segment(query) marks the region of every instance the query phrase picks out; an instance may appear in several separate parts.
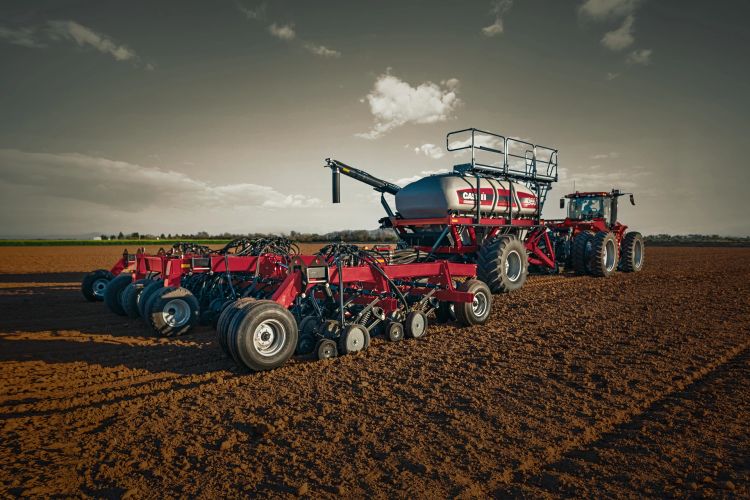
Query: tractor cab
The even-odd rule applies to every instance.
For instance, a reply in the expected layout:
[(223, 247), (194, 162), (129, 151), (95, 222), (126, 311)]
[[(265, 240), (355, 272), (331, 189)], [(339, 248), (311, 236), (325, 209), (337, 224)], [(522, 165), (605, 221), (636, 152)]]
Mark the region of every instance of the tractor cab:
[[(573, 221), (587, 221), (602, 220), (612, 228), (617, 224), (617, 210), (618, 198), (626, 194), (630, 194), (630, 200), (631, 204), (635, 205), (633, 194), (629, 193), (623, 193), (614, 189), (610, 192), (578, 192), (566, 195), (569, 200), (567, 218)], [(564, 208), (565, 200), (564, 198), (560, 200), (560, 208)]]

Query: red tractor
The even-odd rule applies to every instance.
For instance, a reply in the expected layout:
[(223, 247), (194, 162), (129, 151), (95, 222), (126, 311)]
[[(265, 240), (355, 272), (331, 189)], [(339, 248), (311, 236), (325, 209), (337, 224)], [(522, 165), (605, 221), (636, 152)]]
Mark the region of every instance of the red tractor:
[(633, 194), (614, 189), (610, 192), (577, 192), (569, 194), (560, 200), (560, 208), (565, 208), (565, 198), (569, 199), (568, 208), (568, 215), (564, 220), (546, 221), (546, 227), (552, 234), (551, 240), (554, 247), (556, 269), (558, 264), (574, 269), (576, 273), (605, 277), (611, 274), (618, 269), (625, 272), (637, 272), (641, 270), (644, 262), (644, 244), (642, 235), (637, 232), (626, 232), (627, 226), (617, 221), (619, 197), (629, 194), (631, 204), (635, 205)]

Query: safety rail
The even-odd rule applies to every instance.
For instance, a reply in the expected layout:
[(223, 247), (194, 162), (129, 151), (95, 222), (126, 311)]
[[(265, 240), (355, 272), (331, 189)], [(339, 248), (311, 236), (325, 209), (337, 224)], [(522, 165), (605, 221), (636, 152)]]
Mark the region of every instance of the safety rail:
[[(446, 149), (450, 152), (471, 149), (471, 162), (468, 164), (456, 165), (457, 170), (468, 170), (480, 171), (486, 174), (537, 184), (548, 185), (558, 180), (557, 170), (558, 164), (558, 150), (548, 147), (474, 128), (469, 128), (451, 132), (446, 135)], [(484, 151), (501, 155), (503, 160), (497, 164), (482, 163), (477, 158), (477, 151)], [(470, 131), (470, 139), (451, 142), (451, 138)], [(521, 155), (519, 150), (524, 150)]]

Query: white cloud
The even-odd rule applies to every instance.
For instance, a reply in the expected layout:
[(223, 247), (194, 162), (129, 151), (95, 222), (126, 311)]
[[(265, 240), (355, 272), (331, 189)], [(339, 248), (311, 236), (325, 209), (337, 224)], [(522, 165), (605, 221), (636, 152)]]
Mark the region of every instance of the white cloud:
[(602, 20), (629, 15), (634, 12), (640, 0), (587, 0), (580, 6), (580, 12), (585, 15), (598, 20)]
[(304, 43), (303, 47), (307, 50), (315, 55), (323, 57), (336, 58), (340, 58), (341, 54), (338, 50), (330, 49), (322, 45), (318, 45), (307, 42), (309, 43)]
[(74, 40), (80, 46), (88, 45), (103, 53), (111, 55), (115, 60), (120, 61), (136, 60), (137, 56), (135, 52), (124, 45), (118, 45), (111, 39), (105, 35), (100, 34), (74, 21), (49, 21), (48, 24), (50, 35), (53, 39), (57, 39), (61, 38)]
[(640, 50), (636, 50), (632, 52), (628, 55), (627, 62), (631, 64), (635, 64), (646, 65), (650, 64), (653, 51), (650, 49), (642, 49)]
[(37, 35), (37, 31), (35, 28), (25, 27), (14, 29), (0, 26), (0, 39), (4, 39), (13, 44), (29, 48), (41, 48), (46, 47), (46, 44), (39, 40)]
[(408, 177), (398, 179), (392, 182), (402, 187), (411, 183), (428, 176), (447, 173), (449, 171), (446, 169), (439, 169), (437, 170), (426, 170), (422, 171), (418, 174)]
[(504, 32), (504, 25), (502, 17), (505, 13), (509, 11), (513, 4), (513, 0), (496, 0), (493, 4), (490, 13), (495, 15), (495, 20), (493, 24), (482, 28), (481, 32), (484, 36), (493, 37), (500, 35)]
[(434, 159), (438, 159), (442, 158), (445, 154), (443, 148), (442, 148), (430, 143), (427, 143), (420, 146), (414, 148), (415, 153), (424, 155)]
[(633, 30), (633, 24), (635, 19), (633, 15), (629, 15), (625, 17), (622, 25), (618, 28), (605, 34), (601, 40), (601, 43), (607, 48), (613, 51), (620, 51), (630, 46), (634, 43)]
[(218, 208), (229, 209), (241, 207), (285, 208), (318, 206), (320, 200), (302, 195), (284, 194), (268, 186), (247, 183), (215, 186), (182, 173), (79, 154), (62, 154), (34, 153), (0, 148), (0, 182), (16, 186), (30, 188), (36, 193), (53, 198), (61, 198), (99, 204), (115, 210), (138, 212), (151, 207), (178, 208), (193, 210)]
[(612, 159), (617, 158), (619, 157), (619, 153), (615, 152), (611, 152), (607, 153), (593, 154), (590, 158), (595, 160), (608, 159)]
[(438, 84), (431, 82), (426, 82), (415, 87), (393, 75), (383, 74), (378, 77), (371, 92), (365, 97), (376, 120), (371, 132), (356, 134), (359, 138), (376, 139), (392, 129), (408, 123), (423, 124), (433, 123), (448, 120), (461, 102), (457, 95), (458, 80), (453, 78)]
[[(503, 146), (503, 142), (500, 138), (480, 133), (476, 133), (474, 139), (474, 146), (476, 147), (481, 146), (488, 147), (493, 149), (502, 150)], [(450, 148), (453, 149), (462, 148), (470, 146), (472, 141), (470, 136), (464, 140), (455, 140), (450, 143)]]
[(239, 11), (245, 15), (247, 19), (254, 20), (260, 20), (265, 19), (266, 4), (262, 4), (254, 9), (249, 8), (245, 7), (242, 3), (236, 1), (236, 5)]
[(275, 22), (268, 27), (270, 33), (274, 36), (280, 39), (284, 40), (289, 41), (293, 40), (296, 36), (294, 28), (292, 24), (278, 25)]
[(620, 75), (620, 73), (612, 72), (608, 72), (605, 76), (605, 78), (607, 81), (611, 81), (619, 77)]

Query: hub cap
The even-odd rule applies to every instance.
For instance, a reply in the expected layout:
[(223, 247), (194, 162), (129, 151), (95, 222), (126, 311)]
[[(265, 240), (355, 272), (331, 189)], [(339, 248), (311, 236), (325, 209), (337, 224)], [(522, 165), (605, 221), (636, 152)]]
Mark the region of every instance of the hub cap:
[(102, 279), (96, 279), (92, 285), (92, 291), (95, 297), (100, 297), (100, 298), (104, 296), (104, 292), (110, 280)]
[(605, 266), (607, 271), (612, 271), (615, 265), (615, 255), (616, 257), (615, 242), (611, 239), (606, 242), (604, 256), (604, 260)]
[(476, 293), (474, 297), (472, 304), (473, 313), (477, 318), (481, 318), (487, 313), (488, 307), (488, 303), (486, 295), (482, 293)]
[(286, 342), (286, 331), (283, 325), (278, 321), (274, 319), (269, 319), (259, 324), (256, 328), (253, 335), (253, 345), (256, 351), (261, 355), (265, 357), (269, 357), (275, 355), (282, 349)]
[(643, 254), (643, 246), (641, 240), (636, 240), (634, 247), (634, 265), (636, 268), (640, 268), (642, 262)]
[(186, 302), (180, 299), (175, 299), (168, 302), (163, 308), (162, 315), (164, 322), (171, 327), (181, 327), (189, 321), (191, 312), (190, 307)]
[(505, 273), (508, 279), (512, 282), (518, 281), (522, 271), (522, 261), (520, 256), (517, 251), (514, 250), (508, 253), (505, 263)]

